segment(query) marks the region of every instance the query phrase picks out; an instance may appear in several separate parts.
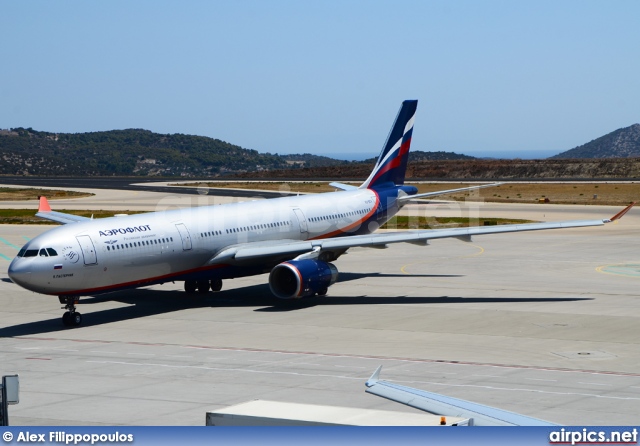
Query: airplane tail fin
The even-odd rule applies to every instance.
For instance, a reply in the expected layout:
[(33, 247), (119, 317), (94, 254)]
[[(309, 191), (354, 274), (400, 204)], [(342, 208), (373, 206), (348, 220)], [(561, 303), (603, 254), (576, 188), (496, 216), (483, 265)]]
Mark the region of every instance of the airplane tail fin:
[(362, 189), (368, 188), (373, 189), (382, 185), (400, 185), (404, 184), (405, 175), (412, 135), (414, 119), (417, 106), (417, 100), (405, 100), (402, 104), (390, 133), (373, 170), (368, 178), (360, 187)]

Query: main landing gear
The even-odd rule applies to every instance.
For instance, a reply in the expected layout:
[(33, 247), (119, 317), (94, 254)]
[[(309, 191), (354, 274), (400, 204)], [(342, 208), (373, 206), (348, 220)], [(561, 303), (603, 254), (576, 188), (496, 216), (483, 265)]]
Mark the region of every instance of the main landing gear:
[(202, 294), (207, 294), (210, 290), (216, 292), (220, 291), (222, 287), (222, 279), (216, 279), (208, 280), (204, 279), (202, 280), (186, 280), (184, 283), (184, 288), (187, 293), (192, 294), (198, 292)]
[(76, 309), (75, 305), (79, 302), (79, 298), (74, 296), (59, 296), (59, 300), (61, 304), (65, 304), (65, 307), (61, 308), (68, 310), (63, 314), (62, 321), (65, 326), (77, 326), (81, 325), (82, 321), (82, 316)]

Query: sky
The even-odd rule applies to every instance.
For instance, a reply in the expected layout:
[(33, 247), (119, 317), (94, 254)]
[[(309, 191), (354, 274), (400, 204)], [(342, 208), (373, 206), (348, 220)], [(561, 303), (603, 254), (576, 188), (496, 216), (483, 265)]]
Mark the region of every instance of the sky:
[(635, 0), (493, 1), (381, 1), (325, 0), (313, 2), (272, 0), (199, 1), (125, 0), (93, 1), (4, 0), (0, 5), (0, 128), (29, 127), (40, 131), (77, 133), (141, 127), (159, 133), (178, 133), (209, 136), (264, 153), (308, 153), (353, 159), (377, 156), (403, 99), (419, 99), (411, 150), (450, 151), (476, 156), (545, 157), (565, 151), (620, 128), (640, 122), (640, 2)]

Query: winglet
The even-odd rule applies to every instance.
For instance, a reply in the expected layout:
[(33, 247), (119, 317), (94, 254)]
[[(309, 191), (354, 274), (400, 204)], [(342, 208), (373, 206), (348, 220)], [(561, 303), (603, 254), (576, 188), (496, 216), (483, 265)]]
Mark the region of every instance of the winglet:
[(38, 211), (35, 215), (38, 217), (48, 220), (53, 221), (60, 223), (65, 224), (89, 220), (88, 218), (82, 216), (64, 213), (60, 212), (52, 211), (51, 207), (48, 201), (45, 196), (39, 196), (39, 206)]
[(52, 210), (45, 196), (40, 196), (39, 201), (39, 205), (38, 212), (51, 212)]
[(365, 384), (368, 387), (370, 387), (377, 383), (378, 379), (379, 381), (379, 377), (381, 370), (382, 366), (383, 365), (379, 366), (373, 374)]
[(605, 222), (612, 222), (621, 219), (636, 203), (637, 202), (632, 202), (626, 207), (611, 218), (612, 219), (605, 220)]

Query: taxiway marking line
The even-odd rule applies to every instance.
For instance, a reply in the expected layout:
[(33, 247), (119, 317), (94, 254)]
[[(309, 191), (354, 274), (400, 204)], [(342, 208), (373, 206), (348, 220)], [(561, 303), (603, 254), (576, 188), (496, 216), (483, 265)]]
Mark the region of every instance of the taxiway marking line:
[[(135, 363), (120, 361), (85, 361), (88, 363), (122, 365), (137, 367), (151, 367), (173, 369), (187, 369), (206, 370), (220, 372), (225, 372), (282, 375), (321, 378), (329, 378), (361, 381), (366, 378), (340, 375), (306, 373), (268, 370), (260, 370), (240, 368), (226, 368), (188, 365), (176, 365), (157, 363)], [(619, 397), (615, 396), (576, 392), (564, 392), (522, 388), (501, 387), (485, 385), (440, 383), (438, 382), (420, 381), (386, 380), (390, 382), (410, 384), (423, 384), (437, 386), (475, 388), (513, 392), (516, 391), (521, 392), (545, 394), (555, 395), (580, 396), (617, 400), (635, 400), (640, 401), (640, 397)]]
[(0, 238), (0, 242), (1, 242), (17, 250), (19, 250), (21, 249), (17, 246), (11, 243), (5, 239), (1, 237)]
[[(23, 341), (51, 341), (58, 342), (62, 341), (79, 342), (93, 342), (102, 344), (123, 345), (138, 345), (189, 348), (195, 348), (208, 351), (255, 353), (265, 353), (295, 356), (339, 358), (353, 358), (378, 362), (383, 361), (403, 362), (413, 364), (443, 364), (453, 366), (463, 366), (492, 367), (506, 369), (549, 371), (563, 373), (577, 373), (593, 375), (640, 377), (640, 373), (609, 371), (603, 370), (573, 369), (554, 367), (475, 362), (444, 359), (426, 359), (399, 357), (387, 357), (334, 353), (321, 353), (305, 351), (286, 351), (254, 348), (246, 348), (211, 346), (191, 346), (163, 343), (164, 344), (152, 343), (91, 340), (83, 340), (60, 338), (41, 338), (17, 336), (10, 338)], [(217, 361), (231, 358), (208, 358)]]

